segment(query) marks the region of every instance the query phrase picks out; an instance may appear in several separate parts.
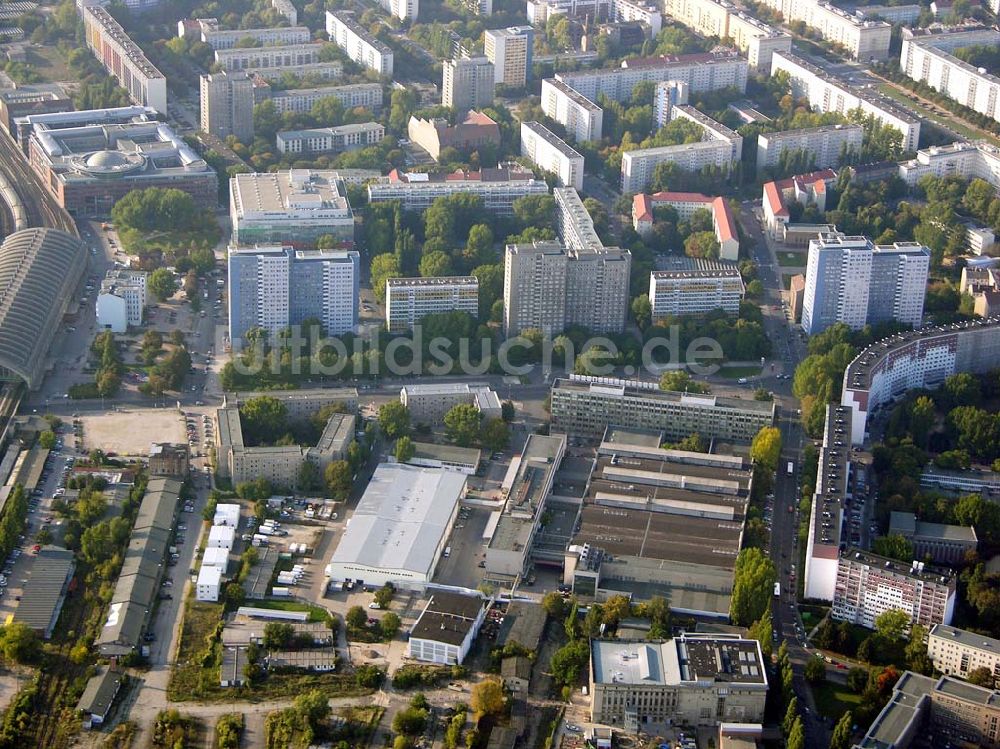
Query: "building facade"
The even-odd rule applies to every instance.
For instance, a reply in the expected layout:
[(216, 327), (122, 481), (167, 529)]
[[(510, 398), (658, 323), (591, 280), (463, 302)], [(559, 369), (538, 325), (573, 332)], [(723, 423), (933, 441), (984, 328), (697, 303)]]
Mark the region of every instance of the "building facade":
[(551, 392), (551, 422), (553, 432), (592, 437), (600, 437), (609, 425), (632, 429), (650, 429), (662, 431), (666, 439), (681, 440), (695, 432), (707, 439), (735, 440), (749, 443), (761, 428), (773, 425), (776, 406), (772, 403), (731, 398), (660, 391), (656, 385), (645, 387), (629, 381), (600, 381), (594, 378), (574, 377), (554, 381)]
[(688, 635), (665, 641), (592, 640), (590, 664), (591, 722), (617, 727), (627, 733), (639, 733), (648, 724), (672, 723), (699, 726), (715, 726), (722, 722), (757, 723), (762, 721), (768, 686), (765, 662), (758, 642), (729, 635)]
[(386, 327), (391, 332), (404, 332), (414, 327), (427, 315), (454, 312), (464, 312), (476, 319), (479, 315), (479, 282), (475, 276), (465, 277), (441, 277), (395, 278), (386, 280)]
[[(343, 50), (350, 58), (363, 67), (370, 69), (383, 76), (392, 76), (394, 60), (392, 49), (372, 35), (358, 23), (352, 14), (342, 11), (334, 12), (326, 11), (326, 29), (331, 41)], [(410, 0), (400, 0), (406, 3)]]
[(319, 236), (332, 235), (340, 248), (351, 249), (354, 242), (354, 215), (347, 198), (346, 187), (338, 172), (293, 169), (286, 172), (258, 174), (240, 174), (230, 178), (230, 217), (232, 225), (232, 240), (235, 245), (247, 245), (279, 243), (302, 248), (314, 247)]
[(736, 47), (746, 54), (751, 68), (755, 70), (769, 71), (773, 51), (791, 51), (791, 36), (760, 21), (725, 0), (666, 0), (664, 9), (672, 18), (704, 35), (731, 39)]
[(818, 169), (838, 166), (843, 158), (861, 149), (863, 129), (860, 125), (833, 125), (820, 127), (759, 134), (757, 141), (757, 168), (758, 172), (779, 166), (783, 154), (790, 152), (808, 153), (812, 161), (812, 167)]
[(652, 320), (658, 321), (668, 317), (705, 314), (718, 309), (737, 317), (745, 289), (739, 270), (734, 265), (694, 258), (695, 262), (687, 263), (675, 270), (658, 270), (650, 272), (649, 297), (652, 309)]
[(984, 667), (995, 679), (1000, 677), (1000, 640), (996, 639), (943, 624), (935, 624), (930, 630), (927, 640), (927, 653), (936, 670), (944, 674), (967, 678), (971, 672)]
[(307, 42), (309, 43), (275, 46), (217, 49), (214, 54), (216, 64), (226, 71), (256, 70), (262, 68), (275, 68), (294, 69), (300, 66), (321, 62), (319, 54), (323, 44)]
[(401, 173), (395, 170), (385, 177), (368, 183), (369, 203), (399, 200), (404, 209), (414, 211), (422, 211), (430, 207), (436, 198), (457, 193), (469, 193), (477, 195), (482, 199), (484, 209), (493, 214), (506, 216), (513, 215), (513, 204), (518, 198), (531, 194), (546, 194), (550, 191), (544, 181), (535, 179), (530, 172), (520, 172), (503, 169), (483, 169), (478, 172), (464, 172), (449, 174)]
[(539, 122), (522, 122), (520, 130), (521, 136), (521, 155), (525, 156), (540, 168), (556, 175), (559, 184), (564, 187), (572, 187), (578, 190), (583, 190), (584, 164), (584, 157)]
[(252, 141), (254, 132), (253, 121), (254, 100), (253, 81), (245, 72), (224, 72), (200, 75), (200, 126), (203, 131), (223, 140), (231, 135), (245, 143)]
[(474, 109), (478, 110), (492, 105), (494, 96), (495, 80), (493, 64), (484, 56), (461, 57), (443, 62), (442, 105), (460, 111)]
[(627, 310), (631, 252), (618, 248), (571, 249), (558, 242), (543, 241), (530, 244), (508, 245), (505, 254), (504, 279), (504, 331), (506, 336), (515, 336), (528, 329), (538, 329), (555, 335), (573, 325), (579, 325), (593, 332), (622, 332)]
[(898, 106), (888, 98), (860, 88), (827, 72), (798, 56), (785, 52), (775, 52), (772, 56), (771, 74), (781, 71), (787, 72), (791, 80), (793, 97), (807, 99), (811, 107), (821, 112), (835, 112), (845, 115), (852, 110), (860, 108), (864, 114), (873, 116), (879, 123), (898, 129), (902, 134), (902, 147), (904, 151), (913, 151), (917, 149), (920, 133), (920, 120)]
[(954, 566), (962, 566), (968, 553), (976, 551), (978, 541), (974, 527), (943, 524), (919, 521), (913, 513), (892, 511), (890, 515), (889, 535), (900, 535), (912, 544), (914, 559), (929, 561), (935, 564)]
[(622, 154), (621, 175), (621, 190), (624, 194), (641, 192), (648, 188), (653, 180), (657, 166), (661, 164), (675, 164), (681, 171), (696, 172), (706, 168), (715, 168), (728, 172), (732, 165), (732, 147), (728, 141), (718, 140), (709, 140), (696, 143), (657, 147), (626, 151)]
[(844, 323), (856, 331), (869, 324), (893, 320), (916, 327), (922, 324), (923, 302), (930, 262), (930, 250), (917, 243), (901, 243), (879, 246), (864, 237), (850, 237), (838, 234), (824, 234), (810, 242), (803, 302), (802, 328), (811, 335), (821, 332), (836, 323)]
[(578, 142), (583, 142), (600, 139), (603, 125), (603, 109), (559, 79), (553, 78), (542, 80), (541, 101), (542, 109), (547, 116), (564, 126), (569, 134)]
[(96, 307), (97, 324), (116, 333), (125, 333), (129, 326), (137, 327), (142, 324), (147, 295), (147, 274), (142, 271), (123, 270), (109, 270), (97, 296)]
[(668, 192), (659, 192), (651, 195), (641, 193), (634, 196), (632, 212), (633, 227), (639, 235), (647, 236), (654, 227), (654, 209), (659, 206), (669, 206), (674, 208), (682, 220), (689, 220), (696, 210), (708, 210), (712, 216), (713, 231), (719, 244), (719, 259), (733, 261), (738, 260), (740, 243), (735, 221), (729, 202), (723, 197), (711, 197), (696, 193)]
[(484, 50), (486, 58), (493, 66), (495, 84), (513, 88), (524, 88), (532, 73), (533, 42), (534, 32), (532, 26), (515, 26), (501, 29), (487, 29), (484, 33)]
[(359, 255), (356, 251), (298, 250), (280, 246), (245, 248), (231, 247), (229, 251), (229, 307), (230, 337), (235, 349), (249, 330), (259, 328), (272, 335), (309, 318), (318, 318), (326, 335), (335, 336), (354, 331), (358, 320), (359, 276)]
[(888, 56), (891, 32), (891, 24), (881, 20), (874, 20), (861, 15), (855, 15), (833, 5), (825, 0), (763, 0), (764, 5), (782, 14), (785, 22), (800, 21), (820, 34), (825, 40), (841, 46), (855, 59), (866, 62), (872, 59), (882, 60)]
[(276, 144), (279, 152), (283, 154), (298, 153), (337, 153), (362, 149), (377, 144), (383, 140), (385, 132), (384, 126), (377, 122), (368, 122), (350, 124), (333, 127), (291, 131), (279, 131), (276, 135)]
[(500, 403), (497, 394), (486, 385), (470, 383), (443, 383), (441, 384), (421, 384), (404, 386), (400, 391), (400, 402), (409, 410), (412, 422), (433, 425), (443, 424), (445, 415), (456, 405), (473, 405), (479, 410), (484, 419), (499, 418)]
[(383, 105), (383, 87), (377, 83), (361, 83), (348, 85), (279, 91), (269, 97), (278, 115), (287, 112), (308, 113), (316, 103), (327, 98), (338, 99), (346, 110), (360, 107), (379, 112)]
[(911, 187), (915, 186), (923, 176), (947, 177), (952, 176), (969, 180), (976, 178), (985, 180), (995, 188), (1000, 189), (1000, 148), (984, 141), (974, 143), (956, 142), (946, 146), (934, 146), (918, 151), (915, 158), (899, 164), (899, 177)]
[(311, 42), (311, 32), (306, 26), (297, 26), (248, 29), (232, 29), (228, 30), (220, 29), (217, 19), (195, 19), (194, 23), (198, 26), (200, 33), (200, 40), (214, 49), (231, 49), (248, 40), (252, 40), (262, 46), (283, 46), (303, 44)]
[(423, 119), (412, 115), (408, 122), (407, 133), (411, 142), (423, 149), (437, 162), (442, 150), (449, 147), (464, 151), (469, 151), (485, 146), (500, 146), (500, 133), (498, 124), (484, 113), (469, 110), (462, 121), (451, 127), (445, 118)]
[(165, 77), (146, 57), (139, 46), (135, 44), (109, 12), (99, 5), (85, 5), (81, 10), (87, 46), (106, 69), (128, 93), (134, 104), (151, 107), (161, 114), (167, 114), (167, 89)]

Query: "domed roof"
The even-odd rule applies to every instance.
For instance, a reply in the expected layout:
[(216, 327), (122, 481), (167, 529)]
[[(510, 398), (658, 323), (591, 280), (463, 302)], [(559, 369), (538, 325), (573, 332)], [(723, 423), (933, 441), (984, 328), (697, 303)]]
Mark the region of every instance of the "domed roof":
[(93, 153), (86, 158), (85, 163), (88, 168), (103, 169), (111, 169), (124, 167), (130, 163), (126, 155), (118, 151), (108, 150), (101, 150)]

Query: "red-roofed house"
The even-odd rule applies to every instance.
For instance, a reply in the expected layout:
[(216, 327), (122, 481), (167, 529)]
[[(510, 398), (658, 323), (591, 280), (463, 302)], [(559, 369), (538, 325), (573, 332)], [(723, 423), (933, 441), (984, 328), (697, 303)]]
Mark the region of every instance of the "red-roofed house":
[(771, 237), (779, 240), (783, 239), (785, 228), (789, 223), (789, 213), (785, 203), (794, 200), (804, 205), (815, 204), (820, 211), (826, 211), (826, 196), (828, 187), (836, 180), (837, 175), (833, 170), (825, 169), (816, 172), (790, 177), (784, 180), (768, 182), (763, 185), (762, 204), (766, 228)]
[(734, 261), (738, 259), (739, 249), (739, 239), (734, 217), (727, 199), (720, 197), (711, 197), (698, 193), (676, 192), (659, 192), (651, 195), (641, 194), (635, 195), (633, 201), (633, 228), (641, 235), (646, 235), (653, 227), (653, 211), (656, 207), (666, 205), (673, 207), (678, 213), (680, 219), (688, 220), (697, 209), (709, 210), (713, 219), (713, 229), (720, 246), (720, 259)]

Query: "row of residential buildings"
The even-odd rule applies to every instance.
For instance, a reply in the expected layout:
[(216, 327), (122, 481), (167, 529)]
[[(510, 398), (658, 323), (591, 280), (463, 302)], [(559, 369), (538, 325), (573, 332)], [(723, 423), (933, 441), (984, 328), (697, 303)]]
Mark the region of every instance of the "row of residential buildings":
[(781, 14), (786, 22), (800, 21), (818, 33), (827, 41), (843, 47), (854, 59), (866, 62), (872, 59), (881, 60), (888, 56), (891, 32), (891, 23), (848, 12), (824, 0), (762, 0), (762, 4)]
[[(352, 13), (341, 11), (334, 12), (326, 11), (326, 29), (331, 41), (343, 50), (354, 62), (383, 76), (393, 75), (394, 58), (392, 49), (387, 45), (376, 38), (356, 20)], [(417, 1), (415, 0), (398, 0), (402, 3)]]
[(758, 20), (748, 13), (725, 0), (665, 0), (665, 12), (676, 20), (707, 36), (731, 40), (735, 46), (747, 55), (749, 66), (755, 70), (770, 71), (771, 57), (774, 51), (791, 52), (791, 36)]

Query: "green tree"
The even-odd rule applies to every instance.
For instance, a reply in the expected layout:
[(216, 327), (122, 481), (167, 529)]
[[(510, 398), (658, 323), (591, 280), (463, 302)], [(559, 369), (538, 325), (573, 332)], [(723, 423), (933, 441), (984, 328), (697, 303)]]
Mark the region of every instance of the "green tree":
[(926, 448), (929, 435), (935, 420), (935, 408), (934, 401), (928, 396), (919, 396), (911, 405), (909, 411), (909, 432), (913, 437), (916, 444), (922, 448)]
[(377, 419), (382, 432), (390, 439), (396, 439), (408, 434), (410, 427), (410, 416), (409, 409), (400, 402), (393, 401), (382, 405), (379, 409)]
[(969, 683), (988, 688), (993, 689), (995, 685), (995, 681), (991, 671), (988, 667), (982, 666), (970, 671), (966, 679)]
[(900, 561), (908, 562), (914, 559), (913, 550), (913, 544), (903, 536), (898, 534), (893, 534), (874, 539), (872, 547), (873, 551), (879, 555)]
[(798, 715), (798, 706), (797, 697), (793, 696), (789, 702), (786, 710), (782, 725), (783, 730), (786, 735), (790, 732)]
[(758, 548), (745, 548), (739, 552), (735, 565), (733, 590), (731, 600), (731, 620), (739, 626), (749, 626), (762, 617), (770, 606), (776, 574), (773, 562)]
[(307, 459), (302, 461), (297, 476), (296, 487), (301, 490), (306, 491), (314, 491), (322, 488), (324, 482), (323, 477), (317, 464)]
[(444, 416), (445, 433), (449, 440), (460, 446), (469, 446), (479, 438), (481, 413), (472, 405), (463, 403), (453, 406)]
[(684, 242), (684, 250), (686, 255), (690, 257), (699, 258), (718, 259), (720, 250), (720, 246), (714, 232), (710, 231), (703, 231), (691, 234)]
[(805, 734), (804, 727), (801, 716), (797, 716), (793, 724), (792, 728), (789, 732), (786, 744), (786, 749), (805, 749)]
[(291, 624), (283, 622), (270, 622), (265, 625), (263, 635), (263, 647), (269, 650), (285, 649), (291, 646), (295, 637), (295, 633), (294, 628)]
[(271, 444), (282, 434), (287, 430), (287, 407), (283, 402), (271, 396), (258, 396), (247, 400), (240, 408), (241, 425), (245, 439), (251, 444)]
[(447, 276), (452, 273), (452, 266), (450, 257), (444, 251), (433, 251), (423, 256), (420, 261), (419, 268), (421, 277), (434, 277)]
[(392, 723), (392, 727), (395, 732), (409, 736), (417, 736), (423, 733), (426, 726), (428, 714), (427, 710), (411, 707), (398, 712), (394, 717)]
[(805, 678), (812, 684), (819, 684), (826, 680), (826, 673), (825, 662), (822, 658), (816, 657), (808, 658), (804, 671)]
[[(370, 276), (373, 293), (380, 304), (384, 304), (386, 291), (386, 281), (392, 278), (402, 277), (399, 259), (394, 253), (382, 253), (374, 256), (371, 261), (370, 268)], [(368, 248), (372, 250), (378, 250), (383, 248)]]
[(551, 591), (542, 598), (542, 605), (548, 616), (553, 619), (563, 619), (566, 614), (566, 603), (561, 594), (555, 591)]
[(331, 711), (328, 698), (321, 690), (312, 690), (296, 697), (293, 706), (297, 713), (303, 717), (315, 731), (329, 715)]
[(350, 464), (345, 460), (336, 460), (328, 464), (324, 472), (324, 478), (329, 492), (332, 497), (337, 500), (344, 501), (349, 497), (353, 484), (353, 474)]
[(895, 643), (902, 639), (909, 626), (909, 616), (903, 611), (899, 609), (889, 609), (878, 616), (875, 620), (875, 630), (876, 634), (883, 642), (890, 643)]
[(847, 677), (847, 685), (852, 692), (859, 694), (864, 691), (869, 681), (869, 673), (867, 669), (859, 666), (854, 666), (848, 672)]
[(40, 651), (40, 642), (37, 634), (26, 623), (15, 621), (0, 627), (0, 651), (6, 659), (23, 664), (30, 663), (36, 659)]
[(177, 289), (177, 283), (173, 273), (169, 270), (165, 268), (158, 268), (150, 274), (147, 284), (149, 291), (161, 302), (173, 296)]
[(590, 649), (588, 640), (581, 638), (572, 640), (554, 653), (550, 661), (550, 672), (557, 683), (571, 686), (576, 684), (588, 662)]
[(487, 678), (472, 687), (470, 705), (477, 716), (495, 716), (502, 713), (506, 705), (506, 697), (502, 683), (498, 679)]
[(522, 227), (530, 227), (555, 229), (556, 206), (554, 198), (549, 194), (543, 195), (527, 195), (514, 201), (513, 210), (515, 218), (521, 223)]
[(748, 637), (759, 642), (766, 661), (770, 660), (772, 652), (772, 637), (774, 633), (771, 609), (769, 605), (766, 612), (755, 622), (750, 626), (749, 630)]
[(406, 463), (415, 455), (415, 448), (411, 439), (409, 436), (404, 435), (397, 440), (395, 447), (394, 454), (397, 461), (401, 463)]
[(661, 376), (659, 386), (661, 390), (668, 391), (706, 394), (710, 392), (709, 386), (705, 383), (695, 381), (686, 370), (671, 370), (664, 372)]
[(56, 441), (56, 436), (54, 432), (50, 430), (45, 430), (39, 434), (38, 443), (41, 448), (50, 450), (55, 447)]
[(773, 472), (777, 469), (782, 445), (780, 428), (774, 427), (764, 427), (758, 431), (752, 442), (750, 452), (751, 458), (764, 466), (768, 471)]
[(477, 265), (492, 262), (495, 258), (493, 247), (494, 238), (491, 228), (486, 224), (476, 224), (471, 229), (466, 244), (465, 253), (466, 261), (471, 265)]
[(852, 743), (852, 727), (854, 718), (852, 713), (849, 709), (841, 717), (834, 728), (831, 739), (830, 745), (830, 749), (851, 749)]
[(480, 439), (484, 447), (494, 452), (503, 450), (507, 447), (510, 441), (510, 426), (501, 418), (495, 418), (487, 421), (482, 425)]
[(395, 613), (390, 611), (383, 616), (379, 624), (379, 627), (382, 637), (387, 640), (394, 638), (400, 629), (401, 623), (400, 617)]
[(648, 294), (640, 294), (633, 299), (631, 303), (631, 309), (633, 318), (640, 330), (646, 330), (652, 322), (652, 312), (651, 303)]
[(367, 615), (365, 609), (358, 605), (356, 605), (349, 608), (345, 615), (345, 622), (348, 627), (356, 630), (363, 629), (367, 624)]

